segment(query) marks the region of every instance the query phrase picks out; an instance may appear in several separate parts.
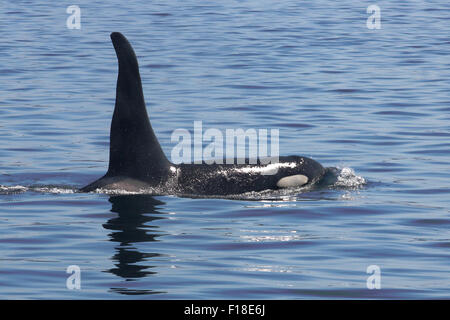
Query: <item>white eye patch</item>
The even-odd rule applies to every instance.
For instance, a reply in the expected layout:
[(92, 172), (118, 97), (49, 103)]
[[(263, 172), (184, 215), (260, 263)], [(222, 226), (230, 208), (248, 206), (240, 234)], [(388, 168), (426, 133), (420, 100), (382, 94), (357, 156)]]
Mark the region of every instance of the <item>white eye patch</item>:
[(282, 188), (298, 187), (303, 185), (307, 183), (308, 181), (308, 177), (304, 175), (297, 175), (287, 176), (280, 179), (277, 183), (277, 187)]

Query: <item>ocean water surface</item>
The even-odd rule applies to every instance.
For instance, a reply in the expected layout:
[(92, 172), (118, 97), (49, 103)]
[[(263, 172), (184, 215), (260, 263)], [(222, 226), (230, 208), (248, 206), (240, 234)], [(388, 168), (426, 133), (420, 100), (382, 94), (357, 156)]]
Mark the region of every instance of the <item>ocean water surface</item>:
[[(447, 1), (312, 1), (128, 1), (77, 1), (81, 11), (81, 29), (70, 29), (66, 26), (68, 1), (0, 2), (0, 29), (2, 36), (0, 54), (0, 299), (438, 299), (450, 297), (450, 79), (450, 18), (445, 14), (450, 8)], [(175, 144), (170, 137), (175, 129), (193, 130), (194, 121), (201, 121), (205, 129), (279, 129), (280, 154), (310, 156), (327, 167), (337, 167), (334, 182), (316, 189), (257, 193), (225, 198), (195, 198), (166, 195), (79, 193), (77, 189), (105, 174), (108, 165), (109, 129), (115, 98), (117, 60), (108, 34), (119, 30), (131, 41), (138, 57), (148, 111), (155, 132), (168, 158)], [(367, 28), (367, 7), (376, 3), (381, 10), (381, 29)], [(67, 288), (68, 266), (80, 267), (81, 289)], [(370, 266), (378, 267), (380, 288), (370, 289), (371, 279)]]

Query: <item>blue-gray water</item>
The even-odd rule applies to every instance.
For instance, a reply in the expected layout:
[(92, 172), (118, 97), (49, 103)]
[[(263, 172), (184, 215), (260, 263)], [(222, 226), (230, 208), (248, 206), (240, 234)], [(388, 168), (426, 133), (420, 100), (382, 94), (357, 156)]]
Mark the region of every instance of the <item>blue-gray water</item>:
[[(107, 1), (57, 1), (1, 1), (0, 18), (0, 299), (56, 299), (125, 298), (170, 299), (435, 298), (450, 298), (450, 200), (450, 116), (450, 22), (448, 1), (261, 1), (182, 1)], [(172, 150), (171, 134), (177, 127), (192, 130), (194, 121), (203, 121), (204, 128), (278, 128), (280, 132), (280, 155), (302, 154), (341, 170), (340, 183), (314, 191), (240, 199), (194, 199), (171, 196), (83, 194), (73, 191), (105, 173), (108, 163), (109, 128), (114, 104), (117, 62), (108, 34), (118, 30), (127, 36), (137, 52), (148, 110), (155, 131), (167, 156)], [(81, 7), (81, 30), (68, 30), (66, 8), (74, 3)], [(78, 265), (81, 270), (81, 290), (68, 290), (66, 284), (68, 265)], [(381, 29), (368, 30), (366, 7), (376, 3), (381, 9)], [(381, 289), (368, 290), (366, 268), (373, 264), (381, 269)]]

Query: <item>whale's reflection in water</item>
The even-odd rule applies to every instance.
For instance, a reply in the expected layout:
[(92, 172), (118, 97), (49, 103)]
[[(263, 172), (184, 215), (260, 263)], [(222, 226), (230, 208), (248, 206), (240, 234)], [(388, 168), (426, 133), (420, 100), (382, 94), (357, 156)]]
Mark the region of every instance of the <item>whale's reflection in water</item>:
[(157, 237), (161, 236), (162, 232), (156, 226), (152, 226), (149, 222), (164, 218), (164, 213), (158, 212), (158, 206), (166, 204), (149, 195), (121, 195), (109, 197), (109, 201), (113, 204), (111, 210), (119, 215), (110, 219), (103, 225), (104, 228), (113, 231), (109, 234), (110, 240), (117, 243), (115, 254), (111, 258), (115, 267), (105, 271), (116, 275), (126, 280), (126, 286), (122, 288), (111, 288), (111, 290), (118, 293), (135, 295), (140, 294), (147, 294), (162, 293), (148, 289), (134, 288), (131, 282), (136, 280), (157, 273), (151, 269), (155, 267), (148, 264), (149, 259), (161, 256), (159, 253), (145, 252), (139, 251), (137, 244), (157, 241)]

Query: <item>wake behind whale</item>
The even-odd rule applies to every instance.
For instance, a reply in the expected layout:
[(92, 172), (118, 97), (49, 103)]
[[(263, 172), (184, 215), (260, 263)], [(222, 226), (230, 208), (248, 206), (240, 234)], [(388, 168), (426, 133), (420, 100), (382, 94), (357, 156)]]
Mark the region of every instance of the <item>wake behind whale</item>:
[(247, 159), (242, 163), (236, 161), (231, 164), (205, 164), (173, 164), (166, 157), (152, 129), (146, 110), (138, 64), (134, 50), (126, 38), (120, 32), (112, 32), (111, 38), (118, 60), (119, 68), (116, 91), (116, 101), (110, 131), (110, 145), (109, 166), (106, 174), (99, 179), (80, 189), (81, 193), (103, 190), (129, 192), (149, 191), (164, 194), (184, 194), (206, 196), (219, 196), (291, 188), (310, 187), (322, 180), (328, 170), (312, 159), (299, 156), (291, 156), (279, 157), (278, 163), (271, 163), (258, 158), (255, 162)]

